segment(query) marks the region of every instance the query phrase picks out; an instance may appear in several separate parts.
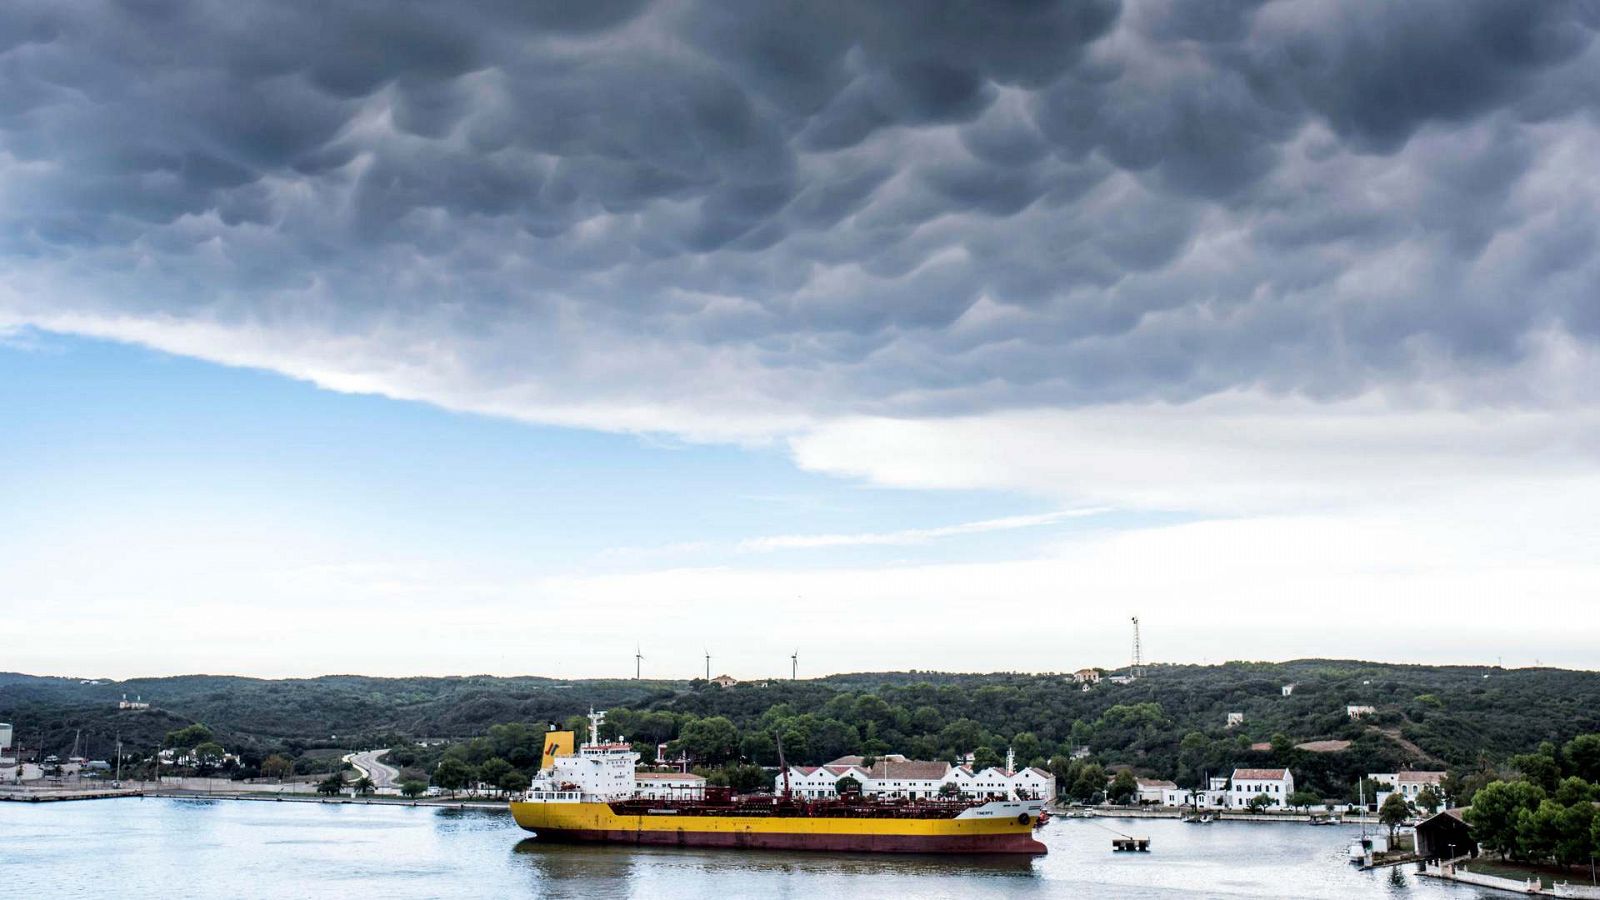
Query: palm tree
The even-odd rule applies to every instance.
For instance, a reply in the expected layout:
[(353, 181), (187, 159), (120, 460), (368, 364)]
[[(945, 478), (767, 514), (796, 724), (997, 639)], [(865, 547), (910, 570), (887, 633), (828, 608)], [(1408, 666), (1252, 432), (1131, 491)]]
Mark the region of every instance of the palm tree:
[(364, 776), (354, 783), (354, 787), (357, 793), (364, 795), (371, 793), (376, 787), (375, 783), (368, 776)]

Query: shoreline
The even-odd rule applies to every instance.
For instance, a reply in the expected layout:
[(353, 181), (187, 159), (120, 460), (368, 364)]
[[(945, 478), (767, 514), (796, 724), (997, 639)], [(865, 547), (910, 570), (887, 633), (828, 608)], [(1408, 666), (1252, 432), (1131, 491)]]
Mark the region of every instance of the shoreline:
[(279, 802), (339, 805), (370, 805), (456, 809), (480, 809), (509, 811), (508, 801), (440, 798), (412, 799), (379, 796), (359, 797), (341, 796), (333, 797), (292, 793), (233, 791), (202, 792), (190, 790), (129, 788), (80, 791), (0, 791), (0, 802), (31, 804), (135, 798), (146, 798), (188, 800), (225, 800), (255, 802)]

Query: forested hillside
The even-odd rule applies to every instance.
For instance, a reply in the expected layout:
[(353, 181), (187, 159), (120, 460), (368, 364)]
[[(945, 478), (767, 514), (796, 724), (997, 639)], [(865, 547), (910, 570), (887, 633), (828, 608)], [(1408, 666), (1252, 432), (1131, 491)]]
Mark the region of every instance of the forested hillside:
[[(1435, 766), (1464, 771), (1600, 729), (1600, 673), (1544, 669), (1408, 666), (1306, 659), (1287, 663), (1231, 663), (1219, 666), (1152, 666), (1145, 677), (1125, 686), (1103, 682), (1084, 692), (1068, 676), (1024, 674), (858, 673), (811, 680), (751, 682), (724, 689), (695, 682), (473, 677), (392, 679), (345, 676), (292, 680), (189, 676), (87, 685), (74, 680), (0, 674), (0, 720), (16, 722), (20, 736), (31, 743), (42, 729), (50, 752), (64, 752), (78, 729), (98, 743), (120, 730), (129, 745), (151, 747), (169, 730), (189, 722), (205, 722), (224, 745), (252, 756), (277, 750), (483, 735), (496, 723), (524, 723), (528, 735), (594, 707), (610, 709), (612, 724), (650, 754), (661, 741), (706, 767), (737, 761), (774, 764), (779, 734), (791, 761), (816, 763), (847, 753), (896, 752), (935, 759), (975, 752), (980, 761), (997, 761), (1012, 747), (1022, 763), (1043, 763), (1087, 745), (1096, 761), (1186, 782), (1239, 765), (1290, 764), (1306, 783), (1329, 791), (1365, 771)], [(140, 694), (157, 708), (134, 713), (114, 709), (121, 694)], [(1296, 743), (1349, 740), (1343, 751), (1318, 753), (1294, 748)], [(1350, 704), (1375, 706), (1375, 714), (1354, 722), (1345, 713)], [(1243, 725), (1226, 728), (1227, 713), (1243, 713)], [(472, 754), (496, 753), (481, 742)]]

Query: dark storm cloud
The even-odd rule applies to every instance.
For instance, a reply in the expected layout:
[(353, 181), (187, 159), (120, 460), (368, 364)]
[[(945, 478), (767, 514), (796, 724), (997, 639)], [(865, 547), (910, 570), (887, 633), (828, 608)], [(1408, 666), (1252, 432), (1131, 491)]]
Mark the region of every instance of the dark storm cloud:
[(17, 0), (0, 6), (0, 252), (14, 289), (0, 300), (24, 321), (64, 315), (293, 329), (383, 355), (388, 343), (434, 347), (434, 378), (490, 393), (532, 386), (543, 404), (660, 401), (717, 406), (912, 412), (1197, 395), (1251, 385), (1327, 396), (1388, 382), (1513, 366), (1552, 330), (1592, 341), (1600, 325), (1593, 172), (1600, 169), (1600, 11), (1586, 2), (1088, 2), (909, 0), (341, 3), (175, 0), (67, 3)]

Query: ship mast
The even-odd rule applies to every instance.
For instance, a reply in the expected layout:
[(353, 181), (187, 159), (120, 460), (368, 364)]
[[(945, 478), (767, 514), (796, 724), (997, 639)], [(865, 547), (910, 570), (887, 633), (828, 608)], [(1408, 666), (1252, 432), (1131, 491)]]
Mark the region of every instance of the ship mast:
[(779, 765), (782, 775), (783, 789), (782, 796), (785, 801), (789, 801), (792, 796), (789, 768), (786, 763), (782, 742), (781, 732), (775, 732), (778, 760)]

